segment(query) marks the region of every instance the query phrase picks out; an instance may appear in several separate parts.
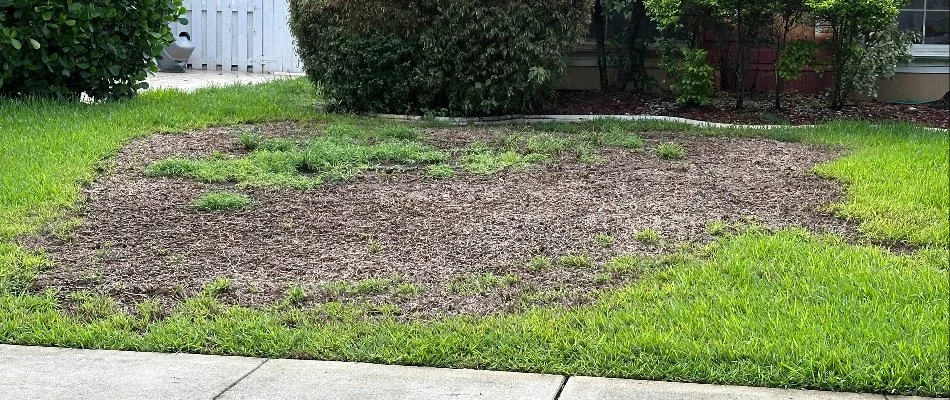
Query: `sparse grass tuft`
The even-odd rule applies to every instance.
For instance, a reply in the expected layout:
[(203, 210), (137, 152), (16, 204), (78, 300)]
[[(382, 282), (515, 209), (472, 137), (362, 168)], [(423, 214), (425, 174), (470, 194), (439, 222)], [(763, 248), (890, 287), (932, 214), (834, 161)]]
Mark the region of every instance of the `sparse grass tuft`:
[(202, 292), (206, 295), (212, 297), (216, 297), (231, 291), (231, 280), (227, 278), (218, 278), (208, 284), (204, 287)]
[(217, 191), (204, 194), (194, 200), (192, 204), (193, 208), (203, 211), (223, 211), (246, 208), (251, 203), (251, 199), (245, 195), (238, 193)]
[(374, 254), (378, 253), (384, 249), (383, 245), (377, 240), (373, 238), (370, 238), (367, 243), (366, 248), (368, 253), (373, 254)]
[(246, 130), (241, 132), (238, 136), (238, 140), (242, 147), (248, 151), (252, 151), (258, 148), (263, 140), (259, 133), (253, 130)]
[(593, 262), (588, 256), (584, 255), (566, 255), (559, 258), (559, 264), (564, 267), (577, 268), (589, 268), (593, 266)]
[(305, 289), (298, 285), (292, 285), (287, 291), (281, 303), (284, 306), (294, 306), (302, 304), (309, 296)]
[(639, 230), (635, 235), (635, 239), (647, 244), (657, 245), (661, 243), (662, 238), (659, 232), (653, 229), (648, 229)]
[(521, 278), (515, 275), (510, 275), (499, 276), (492, 273), (484, 273), (484, 274), (461, 276), (455, 277), (449, 286), (449, 290), (454, 293), (464, 295), (483, 295), (495, 289), (505, 287), (509, 287), (521, 282)]
[(594, 283), (598, 285), (605, 285), (610, 283), (613, 282), (614, 278), (612, 274), (608, 273), (600, 273), (595, 276)]
[(608, 234), (598, 234), (595, 238), (598, 245), (605, 248), (613, 246), (616, 242), (616, 238)]
[(266, 151), (275, 152), (289, 152), (297, 150), (297, 144), (293, 140), (286, 138), (272, 138), (261, 141), (257, 148), (257, 149)]
[(730, 228), (729, 224), (723, 221), (715, 220), (716, 221), (711, 221), (706, 224), (706, 229), (709, 234), (715, 236), (721, 236), (727, 234)]
[(534, 153), (522, 154), (512, 150), (501, 152), (494, 150), (483, 142), (474, 142), (465, 149), (467, 153), (459, 157), (458, 161), (462, 167), (472, 173), (486, 175), (494, 174), (506, 169), (523, 170), (534, 164), (544, 163), (550, 160), (548, 155), (540, 153)]
[(682, 146), (678, 144), (674, 143), (666, 143), (658, 145), (655, 151), (658, 157), (665, 160), (679, 160), (684, 158), (684, 150)]
[(445, 164), (435, 164), (427, 167), (426, 172), (429, 176), (440, 178), (449, 178), (454, 176), (455, 172), (452, 166)]
[[(149, 175), (163, 177), (185, 177), (208, 183), (235, 182), (245, 186), (280, 186), (307, 189), (329, 180), (346, 180), (365, 170), (374, 168), (383, 163), (393, 163), (410, 166), (443, 162), (446, 157), (442, 152), (418, 142), (389, 140), (371, 144), (362, 143), (358, 138), (343, 136), (345, 132), (355, 135), (360, 134), (350, 132), (349, 128), (336, 128), (332, 133), (312, 139), (302, 151), (291, 139), (269, 139), (262, 142), (256, 150), (244, 157), (233, 157), (221, 154), (212, 155), (203, 159), (172, 158), (158, 161), (148, 166), (147, 171)], [(313, 175), (301, 175), (306, 172)]]
[(535, 256), (528, 261), (527, 266), (530, 271), (541, 271), (549, 269), (553, 266), (552, 262), (548, 257), (542, 256)]
[(65, 241), (72, 239), (77, 231), (81, 226), (84, 221), (80, 218), (69, 218), (55, 221), (51, 224), (51, 232), (54, 237), (60, 240)]
[(639, 273), (649, 268), (657, 262), (654, 259), (646, 257), (630, 255), (621, 255), (608, 260), (604, 265), (604, 269), (609, 272), (621, 274), (635, 273)]

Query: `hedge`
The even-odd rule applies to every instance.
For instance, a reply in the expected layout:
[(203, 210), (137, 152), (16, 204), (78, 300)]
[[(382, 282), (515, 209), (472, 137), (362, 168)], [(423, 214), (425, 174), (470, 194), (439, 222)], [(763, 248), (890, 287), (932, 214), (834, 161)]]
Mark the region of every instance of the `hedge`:
[(305, 69), (311, 80), (320, 85), (334, 106), (346, 111), (404, 113), (422, 113), (472, 116), (523, 113), (535, 110), (553, 95), (553, 88), (566, 71), (568, 56), (588, 27), (591, 3), (585, 0), (490, 0), (484, 1), (450, 0), (291, 0), (291, 29), (296, 38)]

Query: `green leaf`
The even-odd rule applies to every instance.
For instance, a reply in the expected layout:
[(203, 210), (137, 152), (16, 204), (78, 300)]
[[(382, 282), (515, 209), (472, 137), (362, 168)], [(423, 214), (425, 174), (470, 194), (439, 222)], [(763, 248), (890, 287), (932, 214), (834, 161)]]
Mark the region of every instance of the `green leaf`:
[(16, 39), (11, 38), (10, 41), (11, 45), (16, 49), (18, 50), (22, 48), (22, 44)]
[(37, 41), (36, 40), (31, 38), (32, 39), (29, 39), (30, 44), (33, 48), (34, 49), (39, 49), (41, 48), (41, 44)]
[(74, 20), (67, 20), (63, 22), (68, 26), (74, 26), (76, 23), (76, 21)]

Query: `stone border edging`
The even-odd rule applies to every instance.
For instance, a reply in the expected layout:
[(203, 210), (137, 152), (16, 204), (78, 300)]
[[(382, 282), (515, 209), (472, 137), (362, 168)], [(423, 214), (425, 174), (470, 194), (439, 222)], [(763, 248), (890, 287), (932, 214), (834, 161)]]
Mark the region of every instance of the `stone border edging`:
[[(627, 121), (656, 121), (681, 123), (703, 128), (728, 128), (753, 129), (802, 128), (813, 128), (817, 125), (753, 125), (710, 122), (677, 117), (649, 115), (508, 115), (495, 117), (435, 117), (430, 120), (455, 125), (489, 125), (512, 124), (529, 124), (554, 122), (577, 123), (592, 121), (600, 119), (613, 119)], [(410, 122), (417, 122), (429, 120), (421, 116), (390, 114), (376, 114), (370, 113), (365, 116), (397, 121)]]

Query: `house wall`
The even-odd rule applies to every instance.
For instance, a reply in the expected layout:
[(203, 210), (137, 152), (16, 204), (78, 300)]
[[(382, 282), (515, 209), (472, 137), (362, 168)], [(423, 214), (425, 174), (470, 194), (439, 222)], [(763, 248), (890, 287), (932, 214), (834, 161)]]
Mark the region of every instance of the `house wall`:
[[(898, 73), (892, 78), (879, 81), (877, 100), (891, 102), (928, 102), (940, 99), (950, 90), (950, 59), (937, 57), (923, 58), (917, 58), (909, 65), (898, 67)], [(600, 90), (596, 48), (591, 44), (583, 44), (578, 47), (570, 58), (568, 74), (559, 85), (560, 90)], [(751, 53), (749, 71), (745, 81), (747, 90), (760, 93), (767, 93), (775, 90), (775, 75), (773, 65), (775, 53), (772, 49), (756, 49)], [(806, 69), (798, 80), (786, 82), (785, 90), (816, 94), (822, 92), (833, 84), (832, 73), (820, 74), (810, 69)], [(659, 67), (659, 54), (655, 51), (649, 51), (646, 66), (647, 73), (658, 83), (658, 90), (667, 88), (665, 71)], [(715, 74), (717, 88), (723, 87), (718, 68)], [(710, 51), (710, 61), (713, 66), (718, 66), (714, 51)], [(730, 87), (734, 85), (731, 78), (724, 87)]]

